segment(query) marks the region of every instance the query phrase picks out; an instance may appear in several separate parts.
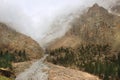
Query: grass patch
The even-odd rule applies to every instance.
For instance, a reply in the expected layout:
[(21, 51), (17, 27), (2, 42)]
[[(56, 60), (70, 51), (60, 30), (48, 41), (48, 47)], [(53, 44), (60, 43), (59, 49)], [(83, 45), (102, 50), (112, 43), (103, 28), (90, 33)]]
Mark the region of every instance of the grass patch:
[(0, 80), (14, 80), (12, 79), (8, 78), (0, 75)]

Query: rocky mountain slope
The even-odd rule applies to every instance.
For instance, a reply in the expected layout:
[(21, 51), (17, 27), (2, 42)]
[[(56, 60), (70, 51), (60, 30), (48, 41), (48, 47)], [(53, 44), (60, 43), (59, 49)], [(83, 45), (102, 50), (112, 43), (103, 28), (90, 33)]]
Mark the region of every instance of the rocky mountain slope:
[(52, 49), (54, 49), (60, 47), (58, 48), (63, 47), (75, 47), (79, 45), (77, 44), (90, 44), (88, 43), (95, 44), (114, 44), (112, 43), (116, 41), (116, 36), (115, 36), (117, 32), (116, 30), (118, 30), (120, 25), (120, 17), (116, 15), (114, 15), (110, 13), (105, 9), (97, 4), (94, 4), (93, 6), (89, 8), (87, 12), (86, 12), (82, 15), (81, 15), (77, 18), (75, 18), (71, 25), (72, 25), (72, 28), (67, 32), (65, 36), (64, 36), (60, 39), (58, 39), (54, 42), (47, 48)]
[[(116, 65), (120, 65), (117, 61), (119, 62), (120, 56), (120, 33), (120, 16), (116, 15), (117, 14), (109, 13), (106, 9), (102, 7), (97, 4), (94, 4), (93, 6), (88, 9), (88, 11), (76, 18), (74, 20), (71, 24), (72, 28), (60, 39), (56, 39), (58, 40), (54, 42), (46, 49), (46, 54), (47, 52), (50, 56), (46, 59), (50, 62), (67, 67), (68, 67), (85, 71), (98, 76), (102, 79), (105, 80), (115, 80), (120, 79), (119, 75), (120, 69), (120, 67)], [(116, 75), (112, 74), (114, 73), (118, 74)], [(115, 68), (116, 66), (116, 70), (114, 70)]]
[(14, 52), (14, 51), (18, 52), (16, 51), (21, 51), (25, 50), (26, 54), (29, 59), (34, 59), (39, 58), (43, 56), (43, 51), (41, 47), (40, 47), (38, 43), (31, 38), (27, 36), (17, 32), (16, 31), (11, 29), (6, 25), (2, 23), (0, 23), (0, 50), (5, 51)]

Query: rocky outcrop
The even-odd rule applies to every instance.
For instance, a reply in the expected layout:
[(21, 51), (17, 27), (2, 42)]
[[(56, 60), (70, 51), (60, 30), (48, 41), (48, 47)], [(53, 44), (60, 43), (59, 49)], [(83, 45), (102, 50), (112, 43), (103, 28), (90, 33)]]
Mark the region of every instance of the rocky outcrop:
[(25, 50), (26, 54), (29, 59), (34, 59), (39, 58), (43, 56), (43, 51), (41, 47), (40, 47), (38, 43), (31, 38), (23, 34), (19, 33), (14, 30), (10, 28), (6, 25), (2, 23), (0, 23), (0, 49), (6, 51), (7, 50), (11, 52), (14, 52), (16, 49), (16, 51), (20, 51)]

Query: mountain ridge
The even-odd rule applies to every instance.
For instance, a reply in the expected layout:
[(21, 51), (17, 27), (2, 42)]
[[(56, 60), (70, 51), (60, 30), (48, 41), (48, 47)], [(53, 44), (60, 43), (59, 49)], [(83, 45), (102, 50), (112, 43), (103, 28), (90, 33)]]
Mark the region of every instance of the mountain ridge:
[(31, 38), (23, 34), (19, 33), (14, 30), (10, 28), (5, 24), (4, 23), (0, 23), (0, 49), (3, 51), (10, 51), (8, 52), (20, 51), (25, 50), (27, 57), (29, 57), (29, 59), (35, 59), (39, 58), (43, 56), (43, 51), (41, 47), (40, 47), (38, 43)]
[[(65, 38), (65, 36), (70, 38), (75, 40), (76, 38), (74, 39), (73, 36), (77, 37), (78, 38), (80, 39), (75, 41), (78, 41), (81, 45), (81, 43), (84, 44), (92, 43), (95, 44), (93, 43), (100, 44), (104, 44), (104, 43), (108, 44), (112, 44), (113, 41), (115, 41), (115, 36), (116, 32), (115, 32), (118, 27), (116, 27), (120, 25), (119, 23), (120, 21), (120, 17), (116, 15), (114, 15), (110, 13), (105, 9), (97, 4), (95, 4), (91, 7), (89, 7), (88, 11), (85, 13), (81, 15), (80, 16), (80, 17), (74, 19), (73, 23), (72, 24), (71, 23), (72, 27), (60, 40), (62, 39), (62, 41), (63, 42), (59, 42), (59, 40), (55, 41), (55, 46), (54, 44), (54, 42), (52, 43), (53, 44), (47, 47), (52, 49), (52, 47), (53, 45), (55, 50), (55, 47), (56, 46), (63, 47), (67, 45), (68, 44), (70, 44), (72, 45), (71, 42), (69, 43), (69, 40), (67, 43), (60, 46), (59, 45), (59, 43), (60, 43), (64, 42)], [(67, 47), (71, 47), (71, 46), (67, 46)], [(74, 41), (73, 44), (74, 46)], [(58, 43), (58, 46), (57, 44)], [(57, 48), (59, 47), (56, 47)]]

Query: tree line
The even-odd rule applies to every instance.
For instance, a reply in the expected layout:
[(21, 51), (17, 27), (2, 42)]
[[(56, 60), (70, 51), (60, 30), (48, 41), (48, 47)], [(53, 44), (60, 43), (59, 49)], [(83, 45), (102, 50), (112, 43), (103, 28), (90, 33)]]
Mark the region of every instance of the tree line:
[(24, 50), (18, 50), (20, 51), (15, 50), (14, 52), (11, 52), (7, 50), (8, 51), (4, 51), (0, 50), (0, 68), (8, 68), (12, 69), (12, 62), (21, 62), (29, 60), (26, 55), (26, 51)]
[[(50, 63), (51, 62), (55, 64), (62, 65), (68, 67), (74, 66), (81, 70), (94, 74), (98, 76), (104, 80), (120, 80), (120, 52), (116, 52), (116, 54), (118, 55), (113, 54), (112, 50), (112, 47), (108, 44), (101, 45), (99, 44), (88, 44), (86, 45), (80, 45), (77, 49), (67, 48), (62, 47), (58, 49), (52, 50), (47, 50), (47, 52), (50, 56), (49, 55), (47, 59)], [(111, 55), (109, 54), (112, 54), (114, 55), (109, 56)]]

